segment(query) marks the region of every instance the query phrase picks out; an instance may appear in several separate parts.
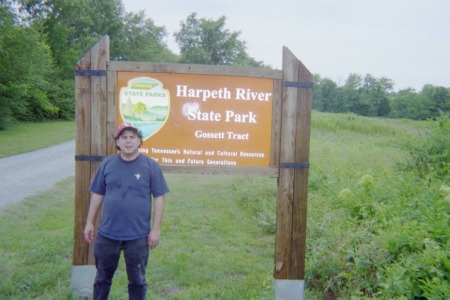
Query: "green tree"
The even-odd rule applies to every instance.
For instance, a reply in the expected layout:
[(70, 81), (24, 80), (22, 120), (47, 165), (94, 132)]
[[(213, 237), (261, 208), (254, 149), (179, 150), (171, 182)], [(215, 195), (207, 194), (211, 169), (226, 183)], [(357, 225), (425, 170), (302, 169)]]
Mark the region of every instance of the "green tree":
[(30, 121), (47, 119), (56, 117), (58, 112), (59, 108), (51, 103), (48, 92), (52, 84), (51, 79), (54, 73), (54, 67), (50, 49), (46, 44), (42, 36), (32, 27), (25, 27), (18, 25), (13, 13), (10, 11), (10, 7), (2, 3), (0, 7), (0, 99), (0, 128), (4, 128), (11, 124), (15, 120)]
[(126, 13), (123, 19), (123, 27), (121, 32), (116, 36), (114, 36), (115, 44), (117, 45), (111, 55), (113, 60), (137, 61), (158, 62), (176, 62), (179, 58), (169, 50), (164, 40), (167, 35), (167, 33), (164, 27), (156, 26), (151, 19), (146, 19), (143, 11), (136, 13)]
[(393, 84), (392, 80), (383, 77), (378, 79), (368, 73), (364, 78), (362, 86), (360, 96), (361, 94), (360, 102), (364, 110), (360, 113), (365, 116), (387, 116), (390, 110), (389, 102), (388, 97), (392, 93), (393, 89)]
[[(50, 100), (55, 106), (59, 107), (58, 117), (69, 119), (73, 118), (75, 109), (74, 101), (75, 97), (74, 92), (74, 85), (73, 72), (76, 62), (88, 49), (94, 45), (101, 36), (95, 26), (100, 26), (101, 14), (111, 17), (111, 14), (102, 7), (95, 7), (107, 1), (73, 0), (75, 1), (63, 0), (21, 0), (21, 14), (22, 22), (42, 33), (46, 38), (45, 42), (50, 47), (52, 56), (55, 63), (55, 72), (53, 78), (50, 79), (53, 84), (48, 90)], [(97, 10), (98, 17), (94, 17), (95, 10), (103, 8), (103, 11)], [(114, 25), (112, 18), (110, 23)]]
[[(120, 0), (21, 0), (21, 10), (26, 22), (44, 33), (47, 38), (47, 42), (51, 49), (56, 64), (59, 70), (59, 77), (73, 79), (73, 72), (76, 61), (85, 53), (101, 38), (105, 35), (113, 36), (119, 33), (122, 27), (122, 22), (123, 6)], [(115, 44), (112, 40), (111, 48), (115, 49)]]
[(346, 81), (345, 85), (340, 89), (341, 93), (342, 111), (347, 112), (352, 112), (364, 116), (388, 116), (390, 109), (389, 98), (393, 92), (393, 84), (392, 80), (383, 77), (379, 79), (369, 74), (364, 77), (356, 74), (350, 74)]
[(225, 28), (225, 22), (226, 20), (224, 16), (215, 21), (210, 19), (198, 18), (195, 12), (188, 16), (185, 22), (181, 22), (181, 29), (177, 32), (174, 35), (180, 48), (181, 58), (181, 62), (188, 63), (218, 65), (235, 65), (259, 67), (266, 67), (263, 63), (252, 58), (246, 53), (246, 46), (244, 41), (239, 40), (240, 32), (231, 32)]
[(421, 90), (420, 95), (427, 99), (431, 105), (428, 109), (431, 111), (432, 117), (438, 117), (441, 112), (448, 113), (450, 112), (450, 89), (444, 87), (434, 86), (430, 84), (426, 84)]
[(0, 129), (4, 129), (6, 127), (11, 124), (12, 120), (13, 120), (10, 107), (11, 103), (11, 99), (8, 95), (9, 90), (8, 71), (7, 65), (8, 63), (5, 58), (9, 49), (8, 47), (4, 45), (4, 40), (9, 40), (9, 36), (14, 34), (14, 15), (9, 11), (7, 6), (2, 3), (0, 6)]
[(318, 74), (314, 74), (313, 100), (313, 109), (325, 112), (343, 112), (340, 101), (340, 92), (337, 84), (333, 81), (327, 78), (321, 78)]
[(395, 95), (390, 98), (390, 103), (391, 111), (388, 117), (397, 118), (407, 118), (417, 120), (424, 120), (429, 118), (432, 116), (432, 112), (430, 109), (433, 105), (432, 101), (422, 95), (417, 94), (417, 92), (413, 89), (409, 88), (409, 89), (400, 90)]
[(363, 107), (361, 107), (360, 100), (360, 91), (362, 84), (362, 77), (357, 74), (350, 74), (347, 79), (344, 85), (340, 88), (342, 97), (341, 103), (342, 111), (345, 112), (353, 112), (359, 114), (363, 111)]

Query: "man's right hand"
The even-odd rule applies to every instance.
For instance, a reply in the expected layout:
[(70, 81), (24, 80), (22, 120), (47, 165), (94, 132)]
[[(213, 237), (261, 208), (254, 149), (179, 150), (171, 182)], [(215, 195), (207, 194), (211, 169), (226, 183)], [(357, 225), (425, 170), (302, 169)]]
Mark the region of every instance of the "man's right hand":
[(99, 194), (93, 193), (92, 192), (88, 213), (86, 220), (86, 225), (84, 231), (84, 238), (86, 242), (90, 244), (94, 240), (95, 230), (94, 224), (95, 222), (95, 217), (101, 206), (102, 205), (104, 196)]
[(86, 224), (84, 231), (84, 238), (86, 242), (90, 244), (94, 239), (94, 235), (95, 229), (94, 225), (90, 224)]

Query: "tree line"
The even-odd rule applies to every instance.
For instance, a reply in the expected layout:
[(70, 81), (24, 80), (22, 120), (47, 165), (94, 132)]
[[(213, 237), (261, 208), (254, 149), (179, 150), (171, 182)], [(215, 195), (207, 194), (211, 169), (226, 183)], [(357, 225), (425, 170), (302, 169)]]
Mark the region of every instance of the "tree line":
[(350, 74), (346, 80), (344, 85), (340, 86), (330, 79), (326, 78), (322, 78), (318, 75), (314, 75), (313, 102), (313, 108), (319, 111), (339, 113), (349, 112), (364, 116), (377, 117), (404, 118), (416, 120), (434, 119), (442, 114), (450, 114), (450, 88), (427, 84), (418, 92), (412, 88), (403, 89), (394, 93), (394, 84), (392, 80), (384, 77), (377, 78), (369, 74), (363, 76), (356, 74)]
[[(158, 26), (142, 12), (125, 12), (122, 0), (1, 0), (0, 9), (0, 129), (4, 129), (18, 121), (36, 121), (54, 119), (73, 119), (75, 113), (73, 72), (77, 61), (100, 39), (107, 34), (110, 38), (110, 59), (116, 61), (141, 61), (167, 63), (184, 63), (245, 66), (271, 68), (247, 54), (246, 42), (240, 39), (240, 32), (233, 32), (226, 28), (226, 18), (222, 17), (216, 20), (200, 18), (194, 12), (181, 22), (179, 31), (174, 33), (175, 40), (181, 53), (176, 54), (169, 49), (166, 43), (168, 34), (164, 26)], [(449, 89), (427, 85), (419, 94), (411, 89), (393, 93), (393, 82), (384, 78), (378, 79), (368, 75), (364, 77), (351, 74), (344, 86), (339, 87), (331, 80), (315, 75), (314, 100), (314, 108), (321, 111), (340, 112), (352, 112), (363, 115), (397, 117), (423, 119), (435, 116), (440, 111), (448, 112), (450, 104)]]

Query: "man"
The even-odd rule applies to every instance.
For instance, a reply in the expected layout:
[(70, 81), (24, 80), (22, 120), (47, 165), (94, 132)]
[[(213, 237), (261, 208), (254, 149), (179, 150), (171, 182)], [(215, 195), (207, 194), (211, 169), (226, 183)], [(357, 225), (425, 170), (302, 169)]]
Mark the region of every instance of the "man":
[[(94, 284), (93, 300), (108, 299), (113, 276), (117, 268), (120, 255), (123, 250), (127, 270), (129, 299), (136, 300), (146, 299), (146, 282), (145, 271), (149, 254), (149, 248), (153, 249), (159, 244), (160, 236), (160, 228), (164, 206), (164, 196), (169, 190), (158, 163), (152, 159), (139, 153), (139, 148), (143, 142), (141, 133), (131, 122), (125, 122), (118, 126), (114, 137), (119, 154), (110, 156), (103, 160), (90, 188), (92, 194), (84, 233), (84, 237), (87, 243), (93, 243), (95, 230), (94, 226), (96, 215), (103, 205), (102, 217), (94, 245), (94, 252), (97, 272)], [(152, 195), (154, 199), (153, 223), (150, 228), (152, 205)]]

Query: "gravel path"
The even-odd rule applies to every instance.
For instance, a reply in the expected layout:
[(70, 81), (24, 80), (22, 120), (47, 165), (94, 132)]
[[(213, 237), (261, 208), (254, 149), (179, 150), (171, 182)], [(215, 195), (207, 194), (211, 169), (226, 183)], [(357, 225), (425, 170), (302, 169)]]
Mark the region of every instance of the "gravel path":
[(19, 155), (4, 158), (0, 158), (0, 167), (2, 178), (0, 181), (0, 208), (4, 207), (22, 200), (27, 197), (46, 190), (52, 187), (55, 183), (74, 175), (75, 173), (75, 162), (74, 158), (75, 150), (75, 141), (71, 141), (59, 145)]

